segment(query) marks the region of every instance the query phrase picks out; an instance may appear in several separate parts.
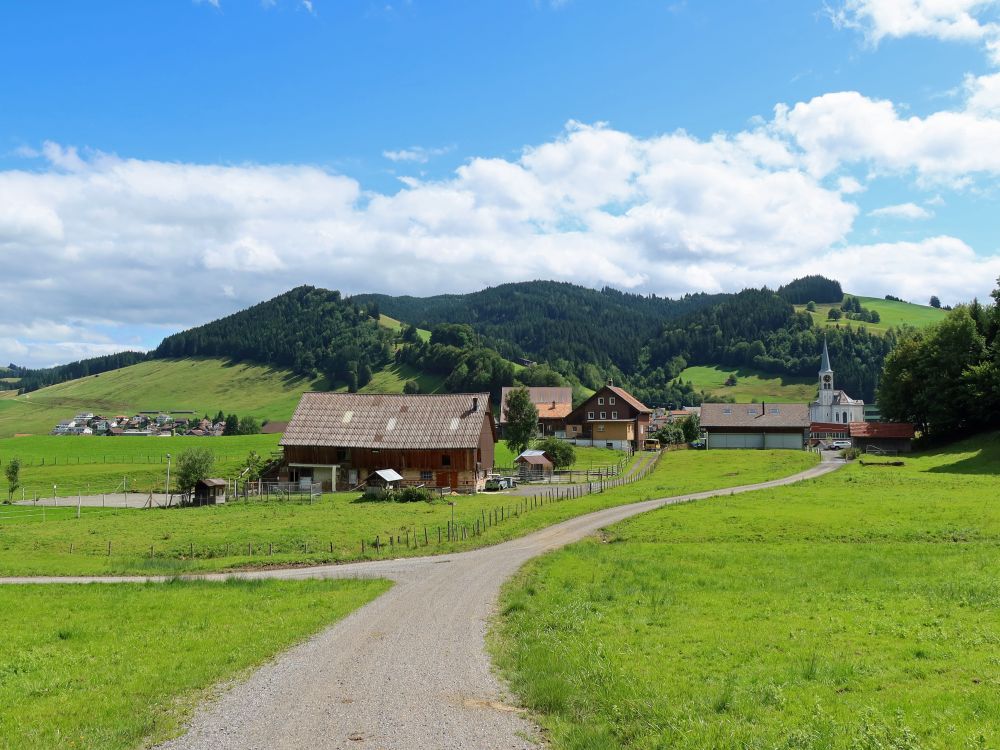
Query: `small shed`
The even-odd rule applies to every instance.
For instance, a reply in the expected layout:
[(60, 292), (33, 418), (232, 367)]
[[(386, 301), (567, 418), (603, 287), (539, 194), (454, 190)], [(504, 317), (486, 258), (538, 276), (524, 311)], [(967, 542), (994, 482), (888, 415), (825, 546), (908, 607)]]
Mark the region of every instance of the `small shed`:
[(517, 467), (520, 478), (524, 481), (541, 480), (552, 476), (554, 465), (549, 455), (542, 450), (526, 450), (519, 455), (514, 462)]
[(199, 505), (212, 504), (220, 504), (226, 502), (226, 498), (227, 480), (219, 478), (208, 478), (199, 480), (195, 485), (194, 494), (194, 502)]
[(855, 448), (866, 453), (875, 453), (884, 452), (893, 453), (910, 452), (915, 434), (914, 424), (908, 423), (867, 422), (851, 422), (849, 426), (849, 433)]
[(384, 497), (399, 489), (403, 480), (402, 475), (392, 469), (380, 469), (371, 473), (366, 480), (365, 495), (372, 497)]

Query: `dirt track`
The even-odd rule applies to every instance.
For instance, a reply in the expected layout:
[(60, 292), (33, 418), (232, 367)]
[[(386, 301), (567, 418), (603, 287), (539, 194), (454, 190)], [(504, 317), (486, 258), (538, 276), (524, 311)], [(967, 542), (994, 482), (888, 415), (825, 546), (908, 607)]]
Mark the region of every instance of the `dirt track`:
[[(278, 657), (195, 714), (187, 734), (160, 747), (165, 749), (338, 748), (462, 748), (472, 750), (536, 747), (537, 729), (512, 708), (493, 674), (483, 645), (486, 628), (502, 583), (530, 558), (578, 540), (620, 520), (664, 505), (778, 486), (820, 476), (843, 465), (825, 457), (821, 465), (796, 475), (765, 483), (649, 501), (597, 511), (493, 547), (451, 555), (296, 569), (258, 571), (242, 575), (249, 578), (384, 577), (397, 582), (389, 592), (311, 639)], [(0, 579), (0, 583), (154, 580), (129, 578), (54, 578), (50, 579)], [(222, 574), (202, 576), (211, 579), (225, 578)]]

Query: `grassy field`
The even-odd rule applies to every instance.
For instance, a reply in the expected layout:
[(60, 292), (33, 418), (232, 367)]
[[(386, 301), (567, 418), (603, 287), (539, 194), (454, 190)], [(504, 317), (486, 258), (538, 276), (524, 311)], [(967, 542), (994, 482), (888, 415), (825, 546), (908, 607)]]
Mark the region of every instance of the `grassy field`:
[[(22, 463), (20, 478), (25, 497), (29, 499), (35, 496), (52, 497), (54, 484), (56, 496), (67, 497), (82, 494), (97, 494), (118, 492), (126, 476), (130, 490), (162, 492), (166, 476), (166, 454), (170, 453), (174, 459), (186, 448), (207, 447), (217, 456), (213, 476), (232, 478), (251, 450), (265, 457), (278, 450), (279, 435), (258, 435), (223, 437), (174, 437), (170, 438), (37, 436), (0, 439), (0, 465), (4, 466), (14, 457), (20, 458)], [(0, 497), (7, 499), (7, 480), (0, 472)]]
[[(864, 308), (877, 311), (880, 316), (880, 323), (867, 323), (843, 319), (839, 321), (830, 321), (827, 317), (829, 310), (835, 307), (839, 308), (841, 304), (817, 304), (815, 312), (810, 313), (816, 326), (850, 325), (854, 327), (864, 326), (873, 333), (884, 333), (890, 328), (905, 325), (921, 328), (939, 321), (946, 315), (946, 311), (928, 306), (869, 297), (858, 296), (859, 301)], [(805, 313), (805, 305), (797, 305), (796, 310)]]
[(182, 581), (156, 585), (20, 586), (0, 588), (0, 726), (0, 747), (46, 750), (69, 748), (129, 749), (149, 744), (175, 735), (198, 702), (217, 683), (237, 677), (386, 591), (388, 581), (329, 581), (196, 583)]
[(227, 413), (256, 416), (260, 419), (289, 419), (303, 391), (325, 388), (325, 381), (297, 377), (286, 371), (257, 365), (228, 363), (219, 359), (185, 359), (181, 360), (152, 360), (128, 367), (59, 384), (11, 399), (0, 400), (0, 438), (22, 433), (48, 435), (57, 422), (84, 411), (113, 415), (152, 411), (192, 410), (199, 418), (204, 414), (215, 415), (220, 409)]
[[(502, 507), (507, 518), (481, 535), (450, 542), (445, 535), (439, 544), (436, 530), (445, 529), (454, 512), (448, 501), (407, 503), (357, 502), (357, 494), (329, 494), (313, 505), (273, 501), (236, 502), (221, 506), (143, 510), (85, 510), (78, 520), (71, 508), (41, 516), (0, 516), (0, 575), (103, 573), (176, 573), (279, 564), (336, 562), (377, 557), (431, 554), (472, 548), (507, 540), (568, 518), (605, 507), (707, 489), (750, 483), (795, 473), (817, 462), (814, 454), (785, 451), (679, 451), (666, 453), (654, 473), (641, 481), (601, 493), (517, 510), (523, 498), (495, 493), (455, 497), (454, 517), (457, 524), (470, 526)], [(369, 544), (378, 535), (383, 545), (390, 536), (404, 540), (376, 554)], [(361, 555), (360, 540), (367, 539), (366, 553)]]
[[(718, 366), (691, 366), (680, 372), (679, 378), (684, 382), (691, 381), (696, 389), (718, 396), (732, 396), (739, 403), (770, 401), (790, 403), (813, 401), (816, 397), (817, 387), (814, 379), (775, 375), (747, 368), (729, 368)], [(737, 385), (726, 387), (725, 382), (732, 373), (737, 376)]]
[(671, 507), (611, 527), (603, 539), (586, 541), (535, 561), (505, 590), (491, 643), (499, 664), (525, 702), (548, 728), (554, 748), (820, 748), (852, 750), (899, 750), (997, 747), (1000, 738), (1000, 658), (1000, 590), (995, 573), (1000, 563), (1000, 439), (994, 435), (905, 461), (905, 467), (849, 467), (834, 474), (792, 487)]

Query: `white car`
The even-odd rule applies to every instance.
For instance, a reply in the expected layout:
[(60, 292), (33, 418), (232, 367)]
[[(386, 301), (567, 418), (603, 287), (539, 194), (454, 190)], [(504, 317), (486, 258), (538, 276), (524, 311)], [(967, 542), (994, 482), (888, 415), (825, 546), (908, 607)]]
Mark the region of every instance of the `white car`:
[(849, 440), (839, 439), (841, 440), (835, 440), (830, 443), (829, 448), (831, 450), (840, 450), (847, 449), (852, 447), (852, 442)]

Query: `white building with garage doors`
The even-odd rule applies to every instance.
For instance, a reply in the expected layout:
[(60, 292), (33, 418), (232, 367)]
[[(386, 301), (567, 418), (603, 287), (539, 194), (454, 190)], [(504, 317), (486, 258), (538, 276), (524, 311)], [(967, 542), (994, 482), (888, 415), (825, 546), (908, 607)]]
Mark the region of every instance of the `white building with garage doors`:
[(701, 413), (701, 426), (707, 437), (706, 448), (711, 449), (738, 448), (761, 449), (783, 449), (802, 450), (806, 443), (810, 429), (809, 408), (807, 404), (768, 403), (750, 404), (703, 403)]

